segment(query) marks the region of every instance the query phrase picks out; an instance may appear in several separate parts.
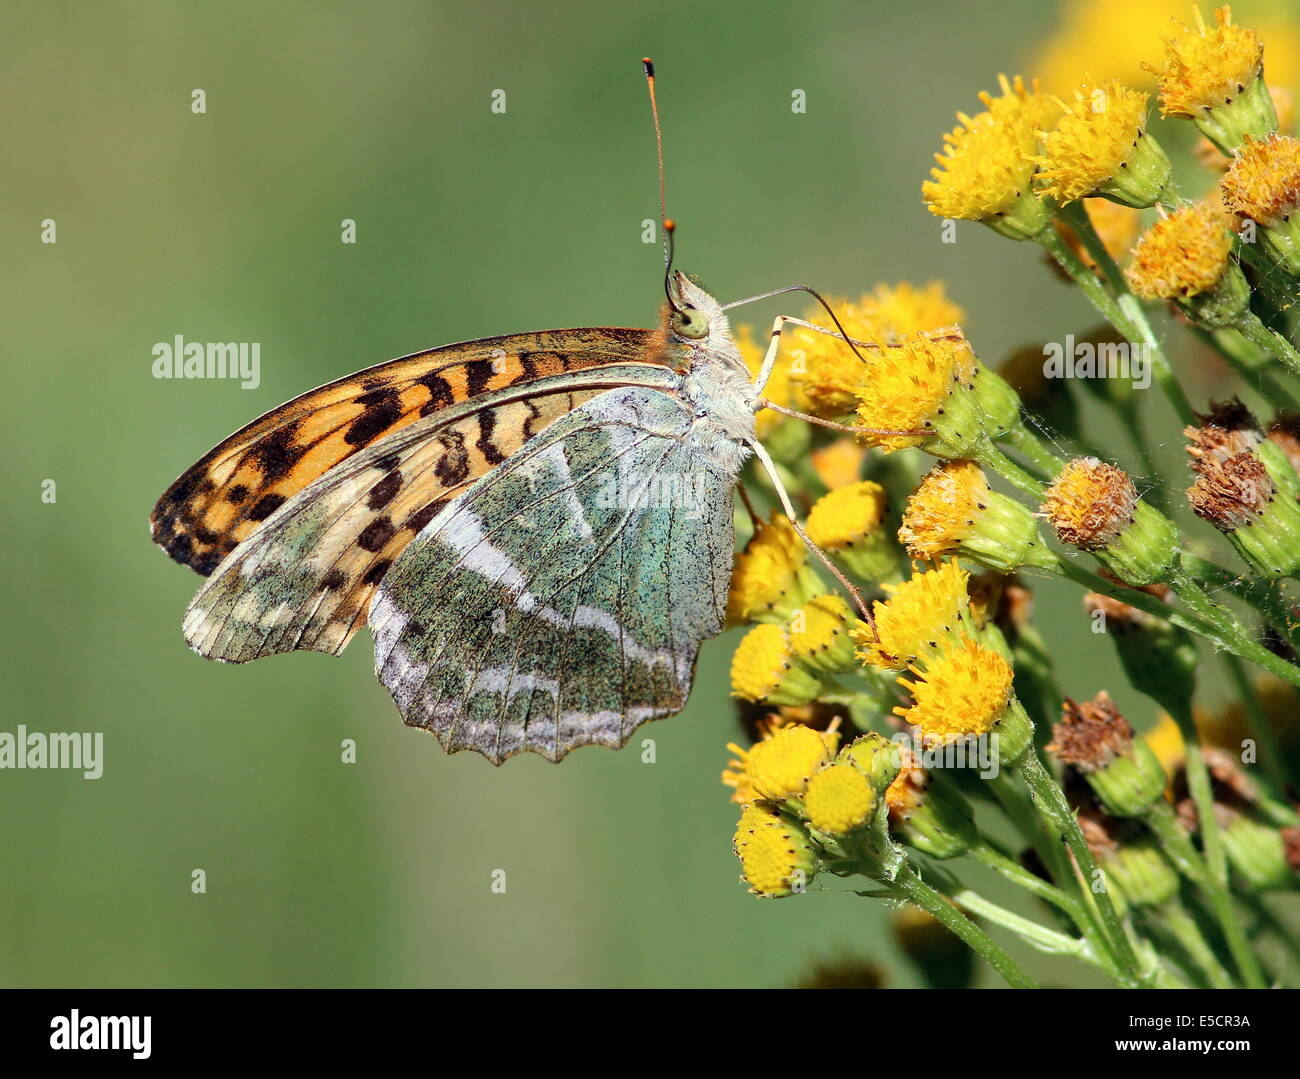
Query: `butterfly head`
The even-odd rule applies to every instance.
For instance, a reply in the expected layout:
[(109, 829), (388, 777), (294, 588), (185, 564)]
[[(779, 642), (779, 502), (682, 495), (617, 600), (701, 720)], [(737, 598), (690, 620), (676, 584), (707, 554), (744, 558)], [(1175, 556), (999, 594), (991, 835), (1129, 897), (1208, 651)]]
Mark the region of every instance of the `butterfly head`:
[(669, 327), (674, 338), (684, 343), (704, 343), (716, 332), (728, 333), (728, 321), (719, 303), (692, 277), (680, 271), (674, 271), (671, 278), (670, 298), (672, 302), (669, 321)]
[(739, 377), (747, 388), (749, 384), (748, 370), (731, 334), (729, 320), (721, 305), (694, 277), (674, 270), (670, 279), (672, 305), (666, 308), (668, 336), (684, 370), (729, 371), (728, 378)]

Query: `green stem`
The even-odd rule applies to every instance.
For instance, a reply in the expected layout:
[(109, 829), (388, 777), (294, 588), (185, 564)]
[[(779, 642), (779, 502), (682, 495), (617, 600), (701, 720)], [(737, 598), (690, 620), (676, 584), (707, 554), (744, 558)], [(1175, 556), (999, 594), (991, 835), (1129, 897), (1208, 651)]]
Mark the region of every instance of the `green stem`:
[[(1223, 357), (1244, 381), (1251, 384), (1255, 390), (1267, 403), (1276, 408), (1294, 410), (1300, 409), (1300, 397), (1270, 371), (1265, 354), (1261, 356), (1259, 352), (1242, 339), (1238, 332), (1231, 330), (1221, 330), (1211, 331), (1193, 324), (1192, 328), (1199, 338)], [(1248, 348), (1251, 356), (1245, 355)]]
[(1001, 441), (1013, 448), (1028, 460), (1044, 474), (1050, 478), (1058, 474), (1065, 462), (1042, 443), (1037, 436), (1026, 427), (1022, 421), (1011, 426), (1002, 437)]
[(1145, 346), (1151, 358), (1154, 376), (1182, 422), (1193, 423), (1195, 419), (1190, 403), (1177, 380), (1140, 304), (1128, 289), (1113, 260), (1098, 239), (1085, 213), (1070, 222), (1117, 291), (1117, 296), (1112, 296), (1094, 273), (1088, 269), (1054, 229), (1048, 228), (1038, 238), (1040, 242), (1107, 320), (1130, 344)]
[(1009, 771), (1001, 770), (985, 782), (1007, 817), (1033, 849), (1055, 882), (1062, 886), (1078, 886), (1077, 877), (1061, 845), (1050, 832), (1040, 815), (1035, 810), (1032, 802), (1017, 784)]
[(1039, 811), (1068, 845), (1076, 860), (1084, 883), (1093, 897), (1103, 933), (1118, 963), (1123, 983), (1133, 988), (1141, 984), (1138, 960), (1123, 924), (1106, 890), (1093, 891), (1091, 882), (1098, 880), (1098, 866), (1059, 785), (1052, 779), (1034, 753), (1026, 752), (1014, 766), (1030, 788)]
[(1300, 375), (1300, 353), (1284, 336), (1269, 328), (1253, 313), (1247, 312), (1233, 327), (1253, 344), (1270, 355), (1290, 370), (1294, 375)]
[(1239, 658), (1229, 653), (1223, 653), (1221, 657), (1242, 701), (1251, 733), (1258, 747), (1257, 759), (1261, 760), (1266, 773), (1275, 793), (1284, 793), (1287, 787), (1287, 778), (1282, 750), (1272, 726), (1261, 708), (1253, 686), (1250, 682)]
[[(1236, 916), (1226, 884), (1219, 881), (1193, 844), (1190, 836), (1167, 802), (1159, 800), (1148, 810), (1143, 819), (1170, 858), (1187, 879), (1200, 888), (1227, 943), (1234, 962), (1243, 981), (1251, 988), (1262, 988), (1265, 984), (1263, 974), (1241, 921)], [(1196, 800), (1196, 789), (1193, 783), (1192, 754), (1194, 748), (1204, 774), (1204, 762), (1195, 734), (1186, 744), (1188, 784)], [(1198, 815), (1202, 822), (1202, 840), (1206, 843), (1207, 857), (1210, 851), (1209, 836), (1204, 825), (1207, 815), (1202, 814), (1198, 800)], [(1207, 818), (1213, 822), (1215, 841), (1222, 847), (1212, 809)]]
[(1228, 874), (1226, 855), (1214, 808), (1212, 784), (1190, 705), (1186, 704), (1172, 709), (1174, 718), (1184, 742), (1184, 767), (1189, 791), (1197, 812), (1206, 861), (1211, 878), (1221, 888), (1227, 888)]
[(975, 452), (975, 459), (982, 466), (995, 472), (1022, 492), (1038, 501), (1042, 500), (1046, 491), (1046, 485), (1032, 476), (991, 442), (987, 442)]
[(1008, 880), (1055, 907), (1067, 915), (1081, 933), (1087, 934), (1093, 926), (1081, 904), (1074, 898), (1055, 886), (1039, 877), (999, 851), (986, 841), (980, 840), (967, 852), (976, 860), (999, 873)]
[(1300, 688), (1300, 669), (1257, 643), (1231, 613), (1213, 603), (1179, 562), (1171, 570), (1167, 582), (1182, 602), (1186, 604), (1196, 616), (1215, 629), (1215, 634), (1204, 634), (1235, 654), (1250, 661), (1294, 685)]
[(894, 883), (895, 887), (910, 901), (931, 915), (962, 940), (993, 967), (1012, 988), (1038, 988), (1037, 983), (1025, 973), (1003, 949), (940, 893), (924, 882), (910, 865), (903, 864)]
[(1300, 941), (1290, 927), (1284, 923), (1262, 897), (1251, 893), (1243, 898), (1257, 918), (1257, 929), (1267, 929), (1281, 943), (1293, 965), (1300, 963)]
[(1091, 952), (1086, 938), (1071, 937), (1015, 913), (968, 889), (954, 893), (951, 898), (962, 907), (983, 918), (1013, 932), (1037, 949), (1048, 954), (1072, 956), (1085, 959), (1099, 966), (1096, 954)]
[(1205, 939), (1198, 925), (1178, 899), (1174, 898), (1157, 910), (1156, 915), (1162, 925), (1166, 927), (1196, 965), (1206, 976), (1214, 988), (1223, 989), (1235, 987), (1233, 980)]
[(1182, 559), (1184, 566), (1193, 577), (1203, 584), (1230, 591), (1260, 614), (1283, 638), (1295, 651), (1300, 652), (1300, 623), (1279, 591), (1278, 582), (1269, 579), (1233, 573), (1229, 570), (1200, 556), (1184, 553)]
[(1118, 584), (1067, 558), (1060, 558), (1055, 573), (1084, 586), (1090, 590), (1114, 599), (1170, 622), (1191, 632), (1218, 642), (1218, 632), (1216, 627), (1198, 618), (1172, 607), (1148, 593)]

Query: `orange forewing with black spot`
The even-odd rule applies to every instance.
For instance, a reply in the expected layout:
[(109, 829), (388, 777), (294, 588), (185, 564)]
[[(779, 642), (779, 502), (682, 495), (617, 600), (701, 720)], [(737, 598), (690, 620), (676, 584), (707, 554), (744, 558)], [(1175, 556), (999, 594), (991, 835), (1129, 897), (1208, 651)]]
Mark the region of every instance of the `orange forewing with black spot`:
[[(642, 362), (665, 366), (661, 332), (627, 328), (577, 328), (508, 335), (441, 347), (384, 363), (308, 392), (270, 412), (223, 441), (177, 479), (157, 502), (150, 519), (153, 540), (177, 561), (206, 576), (280, 506), (321, 475), (360, 450), (426, 416), (496, 390), (525, 385), (539, 378), (615, 363)], [(511, 410), (521, 425), (519, 431), (497, 431), (500, 409), (487, 409), (478, 415), (463, 448), (474, 457), (476, 475), (502, 461), (527, 433), (528, 409)]]

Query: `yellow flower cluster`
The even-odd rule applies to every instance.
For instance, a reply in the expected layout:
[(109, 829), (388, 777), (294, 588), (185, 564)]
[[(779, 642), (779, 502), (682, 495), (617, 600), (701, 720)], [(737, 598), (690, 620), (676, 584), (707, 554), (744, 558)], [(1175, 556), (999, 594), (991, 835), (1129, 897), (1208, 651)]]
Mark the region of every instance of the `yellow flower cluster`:
[(1221, 182), (1222, 199), (1229, 210), (1251, 219), (1264, 226), (1278, 226), (1300, 207), (1300, 139), (1276, 133), (1262, 139), (1248, 138)]
[(1025, 197), (1032, 197), (1033, 157), (1038, 145), (1039, 130), (1050, 125), (1057, 106), (1038, 92), (1037, 84), (1028, 88), (1018, 76), (1013, 82), (1000, 75), (1001, 96), (980, 94), (986, 110), (972, 117), (959, 112), (959, 125), (943, 137), (945, 146), (921, 191), (931, 214), (944, 218), (990, 222), (1009, 217)]
[(886, 670), (902, 670), (922, 656), (934, 651), (942, 641), (959, 632), (966, 621), (969, 605), (967, 586), (970, 575), (954, 561), (945, 562), (936, 569), (916, 573), (901, 584), (887, 589), (889, 596), (887, 601), (873, 603), (874, 627), (863, 625), (854, 632), (859, 658), (871, 666)]
[(1032, 158), (1040, 166), (1039, 183), (1041, 192), (1063, 204), (1096, 194), (1110, 194), (1109, 183), (1125, 168), (1140, 140), (1148, 137), (1145, 132), (1148, 95), (1128, 88), (1116, 80), (1102, 84), (1086, 84), (1078, 89), (1055, 129), (1045, 134), (1043, 154)]
[[(894, 285), (880, 284), (854, 302), (837, 300), (830, 302), (848, 337), (872, 344), (895, 341), (901, 336), (926, 333), (951, 327), (964, 319), (964, 311), (947, 297), (941, 284), (933, 283), (919, 287), (903, 282)], [(800, 408), (826, 418), (838, 418), (852, 411), (857, 403), (857, 390), (870, 375), (862, 359), (838, 336), (798, 327), (789, 333), (789, 377), (793, 395)], [(805, 313), (808, 321), (832, 329), (820, 306)]]
[(1263, 43), (1254, 31), (1234, 25), (1231, 20), (1231, 10), (1225, 7), (1216, 11), (1216, 26), (1208, 30), (1198, 8), (1194, 8), (1196, 27), (1180, 25), (1177, 33), (1165, 39), (1165, 62), (1159, 76), (1162, 115), (1195, 118), (1203, 112), (1226, 104), (1262, 73)]
[(868, 358), (864, 375), (856, 390), (858, 419), (863, 439), (889, 453), (918, 444), (928, 437), (925, 432), (953, 389), (969, 384), (977, 363), (968, 343), (961, 334), (914, 335), (894, 344), (883, 345)]
[(1189, 298), (1211, 289), (1223, 275), (1232, 247), (1232, 235), (1225, 227), (1225, 214), (1222, 204), (1216, 199), (1206, 199), (1181, 208), (1162, 218), (1144, 234), (1134, 251), (1132, 263), (1125, 273), (1133, 290), (1138, 296), (1149, 299)]

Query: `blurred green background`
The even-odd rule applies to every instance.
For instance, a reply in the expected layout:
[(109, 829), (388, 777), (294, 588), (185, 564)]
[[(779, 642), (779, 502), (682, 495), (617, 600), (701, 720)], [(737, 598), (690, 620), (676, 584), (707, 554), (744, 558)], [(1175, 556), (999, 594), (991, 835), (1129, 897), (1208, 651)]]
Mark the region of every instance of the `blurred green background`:
[[(968, 333), (990, 361), (1021, 343), (1085, 329), (1092, 321), (1081, 298), (1052, 279), (1033, 252), (967, 226), (945, 247), (918, 189), (952, 116), (1069, 22), (1053, 5), (987, 1), (956, 16), (952, 3), (377, 3), (10, 3), (0, 17), (0, 104), (6, 147), (0, 174), (0, 313), (4, 330), (4, 729), (103, 731), (104, 778), (52, 771), (0, 771), (0, 983), (7, 985), (417, 986), (775, 986), (792, 983), (816, 961), (850, 954), (880, 961), (892, 986), (916, 984), (885, 930), (885, 911), (834, 881), (795, 902), (758, 902), (744, 891), (729, 845), (736, 814), (717, 778), (736, 732), (725, 684), (732, 636), (706, 645), (689, 711), (648, 729), (659, 759), (587, 749), (557, 767), (529, 757), (496, 768), (405, 727), (372, 672), (367, 634), (340, 660), (300, 653), (234, 669), (192, 656), (179, 634), (181, 613), (200, 580), (151, 546), (145, 520), (156, 497), (183, 468), (248, 419), (312, 386), (419, 347), (516, 330), (583, 324), (649, 325), (659, 301), (659, 250), (641, 243), (641, 221), (658, 212), (653, 143), (639, 57), (656, 57), (666, 130), (670, 210), (680, 223), (680, 260), (724, 300), (797, 281), (849, 295), (883, 281), (942, 279), (969, 314)], [(1105, 685), (1144, 727), (1153, 713), (1124, 683), (1108, 647), (1090, 636), (1074, 592), (1043, 588), (1038, 602), (1069, 693), (1088, 696)], [(262, 386), (152, 379), (152, 345), (178, 334), (195, 341), (260, 341)], [(1093, 984), (1085, 973), (1015, 950), (1048, 981)], [(1170, 442), (1177, 431), (1161, 402), (1151, 405)], [(342, 219), (357, 221), (358, 244), (340, 244)], [(57, 245), (39, 242), (43, 219), (57, 221)], [(507, 894), (490, 893), (492, 870), (507, 871)], [(190, 893), (193, 869), (207, 871), (207, 894)], [(358, 763), (339, 760), (345, 738), (357, 740)], [(57, 481), (57, 504), (42, 504), (40, 483)], [(507, 91), (507, 113), (489, 110), (493, 89)], [(207, 114), (191, 113), (193, 89), (206, 90)], [(807, 113), (791, 113), (792, 90), (806, 90)]]

